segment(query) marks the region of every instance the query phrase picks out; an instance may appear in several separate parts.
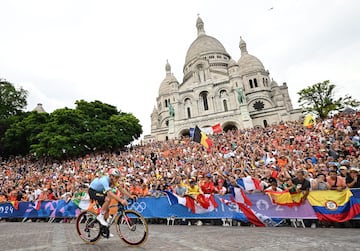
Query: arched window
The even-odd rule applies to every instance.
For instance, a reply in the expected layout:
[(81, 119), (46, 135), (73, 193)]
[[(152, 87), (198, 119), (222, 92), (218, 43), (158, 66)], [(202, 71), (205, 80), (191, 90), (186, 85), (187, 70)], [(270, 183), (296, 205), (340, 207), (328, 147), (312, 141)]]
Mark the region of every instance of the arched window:
[(263, 120), (263, 123), (265, 128), (268, 127), (268, 123), (267, 120)]
[(168, 119), (165, 123), (165, 124), (168, 128), (169, 125), (169, 123)]
[(257, 79), (255, 77), (254, 82), (255, 87), (258, 87)]
[(220, 97), (224, 97), (227, 96), (227, 92), (225, 90), (221, 90), (223, 91), (220, 91)]
[(168, 102), (169, 101), (165, 100), (165, 107), (168, 107)]
[(225, 100), (223, 100), (224, 111), (226, 111), (224, 112), (228, 111), (227, 101)]
[(187, 114), (188, 118), (191, 118), (191, 110), (189, 106), (187, 109)]
[(266, 79), (262, 78), (263, 81), (263, 85), (266, 86), (265, 84), (265, 80)]
[(202, 99), (203, 103), (203, 107), (205, 111), (208, 110), (209, 110), (208, 103), (208, 101), (207, 94), (208, 96), (207, 92), (202, 92), (200, 95)]
[(253, 83), (251, 79), (249, 81), (250, 88), (253, 88)]

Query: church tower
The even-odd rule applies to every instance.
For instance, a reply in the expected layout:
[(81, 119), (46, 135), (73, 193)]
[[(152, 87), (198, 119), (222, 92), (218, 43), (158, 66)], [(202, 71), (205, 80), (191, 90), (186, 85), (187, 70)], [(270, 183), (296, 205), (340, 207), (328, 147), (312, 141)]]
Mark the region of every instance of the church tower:
[(258, 58), (248, 53), (245, 41), (240, 37), (239, 45), (241, 53), (240, 59), (236, 62), (229, 54), (219, 40), (206, 34), (203, 20), (198, 16), (196, 23), (197, 36), (190, 45), (187, 51), (183, 68), (183, 76), (180, 84), (172, 73), (168, 60), (165, 66), (166, 75), (160, 86), (156, 104), (151, 115), (151, 135), (145, 136), (145, 139), (165, 140), (189, 135), (190, 128), (198, 126), (206, 130), (219, 123), (223, 130), (263, 127), (285, 120), (295, 120), (301, 116), (300, 110), (293, 110), (286, 83), (281, 87), (272, 83), (269, 72)]

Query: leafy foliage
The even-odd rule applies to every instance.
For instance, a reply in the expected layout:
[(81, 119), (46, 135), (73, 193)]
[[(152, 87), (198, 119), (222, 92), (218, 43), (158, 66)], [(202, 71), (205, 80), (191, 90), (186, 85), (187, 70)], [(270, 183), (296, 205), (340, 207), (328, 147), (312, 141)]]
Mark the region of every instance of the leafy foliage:
[(6, 129), (5, 135), (3, 139), (3, 143), (5, 148), (8, 153), (14, 153), (22, 155), (25, 155), (29, 153), (30, 146), (38, 142), (37, 135), (41, 132), (43, 127), (47, 122), (50, 116), (46, 113), (28, 112), (20, 115), (14, 116), (12, 120), (11, 125), (7, 131)]
[(11, 116), (21, 113), (24, 108), (26, 107), (27, 103), (26, 99), (27, 97), (28, 92), (22, 88), (16, 89), (14, 85), (7, 81), (3, 79), (0, 79), (0, 119), (5, 119)]
[(322, 119), (326, 118), (330, 112), (335, 111), (340, 111), (346, 107), (356, 107), (360, 105), (360, 102), (347, 95), (345, 97), (341, 97), (337, 99), (334, 98), (335, 85), (330, 83), (327, 79), (326, 81), (319, 83), (313, 85), (303, 89), (298, 92), (300, 96), (298, 102), (303, 109), (308, 112), (312, 112), (318, 115)]
[(112, 151), (121, 148), (139, 138), (142, 133), (142, 129), (138, 119), (131, 114), (117, 111), (116, 107), (98, 101), (90, 102), (82, 100), (76, 102), (76, 109), (63, 108), (55, 110), (52, 114), (32, 112), (22, 113), (14, 115), (2, 120), (4, 129), (3, 138), (0, 134), (0, 154), (5, 156), (14, 155), (24, 155), (31, 153), (38, 157), (49, 157), (57, 159), (62, 159), (79, 156), (95, 151)]

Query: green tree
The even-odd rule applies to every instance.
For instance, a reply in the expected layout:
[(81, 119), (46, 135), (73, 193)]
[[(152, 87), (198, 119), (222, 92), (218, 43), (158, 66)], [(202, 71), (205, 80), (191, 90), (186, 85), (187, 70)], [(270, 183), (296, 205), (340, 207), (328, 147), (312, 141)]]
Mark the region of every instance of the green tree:
[(38, 156), (48, 156), (58, 159), (79, 156), (94, 151), (103, 150), (108, 151), (117, 149), (127, 145), (135, 139), (139, 138), (142, 132), (142, 128), (138, 119), (131, 114), (120, 112), (113, 106), (98, 101), (88, 102), (81, 100), (76, 102), (77, 105), (75, 109), (71, 109), (67, 108), (55, 110), (50, 116), (48, 122), (44, 125), (43, 129), (36, 137), (35, 144), (30, 146), (30, 151)]
[(12, 117), (12, 122), (9, 127), (6, 131), (3, 139), (2, 140), (3, 145), (6, 150), (5, 155), (24, 155), (29, 154), (30, 146), (38, 142), (37, 136), (42, 130), (44, 126), (47, 122), (50, 114), (44, 113), (32, 112), (28, 112), (21, 115), (16, 115)]
[(81, 135), (83, 131), (83, 122), (86, 118), (79, 111), (72, 109), (66, 108), (58, 109), (51, 113), (50, 117), (48, 121), (44, 126), (43, 131), (36, 135), (37, 143), (30, 146), (30, 152), (34, 153), (38, 156), (49, 156), (58, 159), (62, 159), (68, 157), (78, 156), (84, 152), (84, 148), (79, 146)]
[(22, 88), (16, 89), (14, 85), (3, 79), (0, 79), (0, 119), (4, 119), (17, 114), (21, 113), (23, 109), (27, 106), (27, 98), (28, 92)]
[(299, 98), (298, 102), (303, 109), (308, 112), (312, 112), (318, 115), (322, 119), (326, 118), (330, 112), (335, 111), (340, 111), (346, 107), (356, 107), (360, 105), (360, 102), (354, 99), (350, 95), (345, 95), (345, 97), (340, 97), (337, 99), (334, 97), (335, 85), (331, 84), (329, 80), (319, 83), (313, 85), (303, 89), (298, 92)]

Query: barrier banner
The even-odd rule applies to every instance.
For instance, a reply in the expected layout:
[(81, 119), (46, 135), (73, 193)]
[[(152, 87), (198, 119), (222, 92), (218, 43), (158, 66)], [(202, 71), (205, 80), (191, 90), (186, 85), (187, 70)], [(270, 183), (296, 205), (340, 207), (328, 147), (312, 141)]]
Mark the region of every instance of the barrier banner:
[(70, 201), (68, 203), (63, 200), (52, 200), (54, 201), (20, 202), (18, 204), (18, 209), (15, 209), (12, 203), (8, 202), (9, 203), (0, 203), (0, 217), (3, 218), (48, 218), (52, 217), (57, 218), (55, 217), (62, 218), (70, 218), (75, 217), (79, 214), (80, 210), (75, 204)]
[(307, 200), (304, 205), (290, 207), (274, 204), (270, 199), (268, 195), (265, 195), (261, 193), (255, 193), (248, 196), (252, 202), (252, 209), (256, 212), (261, 213), (271, 218), (284, 218), (289, 219), (293, 218), (312, 219), (317, 219), (314, 211), (312, 207)]
[[(248, 220), (244, 213), (235, 204), (231, 202), (229, 195), (221, 196), (215, 194), (215, 199), (218, 206), (214, 211), (197, 214), (192, 213), (190, 209), (180, 204), (170, 204), (167, 195), (157, 197), (150, 197), (140, 198), (132, 204), (129, 208), (138, 211), (146, 218), (165, 218), (172, 217), (190, 219), (216, 219), (229, 218), (247, 222)], [(75, 217), (80, 213), (80, 209), (71, 201), (67, 202), (62, 199), (57, 201), (49, 201), (35, 202), (19, 202), (16, 209), (10, 202), (4, 203), (0, 203), (0, 218), (48, 218), (52, 217), (57, 218), (71, 218)], [(251, 209), (260, 220), (265, 221), (265, 225), (276, 225), (276, 219), (289, 219), (293, 218), (310, 219), (318, 219), (313, 208), (307, 200), (304, 204), (297, 207), (292, 207), (277, 205), (272, 202), (268, 195), (260, 193), (253, 194), (246, 194), (252, 203)], [(352, 190), (354, 199), (360, 203), (360, 190)]]

